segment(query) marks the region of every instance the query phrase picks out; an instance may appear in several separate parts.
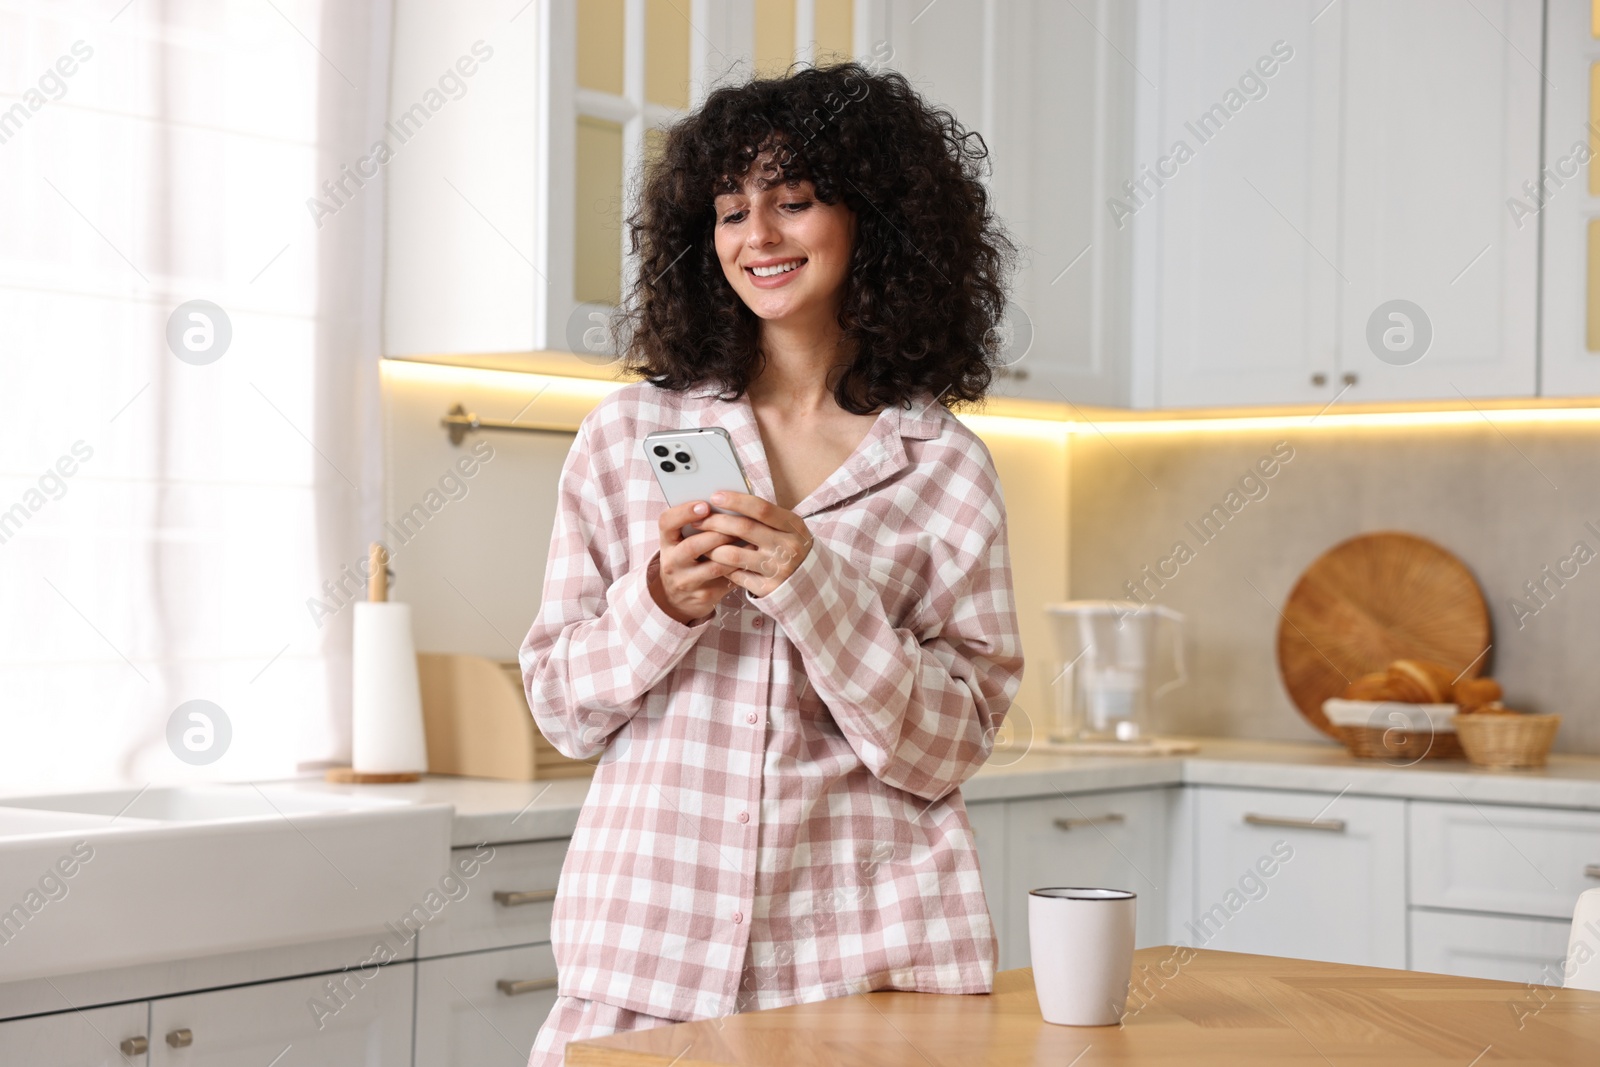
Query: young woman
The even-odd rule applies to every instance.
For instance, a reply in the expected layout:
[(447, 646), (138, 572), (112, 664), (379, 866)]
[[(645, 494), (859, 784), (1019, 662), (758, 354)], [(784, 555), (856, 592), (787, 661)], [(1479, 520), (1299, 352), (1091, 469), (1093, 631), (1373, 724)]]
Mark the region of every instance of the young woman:
[[(560, 878), (551, 931), (560, 989), (529, 1065), (558, 1065), (569, 1040), (881, 989), (980, 994), (992, 990), (996, 948), (960, 787), (986, 761), (1023, 671), (1001, 489), (987, 448), (947, 407), (981, 399), (990, 383), (1013, 249), (992, 214), (980, 176), (982, 140), (922, 101), (901, 76), (844, 64), (718, 90), (669, 132), (629, 226), (640, 278), (627, 302), (628, 366), (645, 377), (610, 394), (583, 420), (563, 471), (541, 609), (520, 651), (528, 698), (540, 731), (568, 757), (600, 757)], [(722, 426), (727, 429), (753, 489), (667, 508), (639, 441), (651, 431)]]

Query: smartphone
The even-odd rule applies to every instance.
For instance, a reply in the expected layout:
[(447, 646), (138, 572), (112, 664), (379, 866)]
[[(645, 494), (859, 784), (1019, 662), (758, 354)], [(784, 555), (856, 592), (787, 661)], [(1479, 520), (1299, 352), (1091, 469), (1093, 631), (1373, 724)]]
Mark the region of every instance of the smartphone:
[[(642, 439), (641, 448), (670, 507), (702, 499), (716, 512), (734, 514), (730, 509), (710, 505), (710, 496), (717, 491), (752, 493), (748, 479), (738, 459), (727, 431), (719, 427), (652, 432)], [(687, 538), (700, 531), (690, 524), (682, 527), (682, 535)]]

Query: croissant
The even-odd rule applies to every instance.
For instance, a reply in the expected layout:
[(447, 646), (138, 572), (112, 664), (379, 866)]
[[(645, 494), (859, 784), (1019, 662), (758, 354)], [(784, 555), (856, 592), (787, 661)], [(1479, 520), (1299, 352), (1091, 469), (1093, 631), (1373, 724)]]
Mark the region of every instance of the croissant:
[(1450, 691), (1453, 674), (1447, 667), (1429, 661), (1403, 659), (1394, 661), (1388, 669), (1387, 678), (1396, 695), (1395, 699), (1413, 703), (1444, 703)]
[(1349, 683), (1342, 694), (1343, 699), (1381, 702), (1399, 700), (1390, 682), (1386, 670), (1360, 676)]
[(1454, 684), (1452, 691), (1453, 699), (1459, 705), (1461, 713), (1468, 713), (1500, 701), (1503, 695), (1501, 684), (1490, 678), (1482, 678), (1464, 679)]

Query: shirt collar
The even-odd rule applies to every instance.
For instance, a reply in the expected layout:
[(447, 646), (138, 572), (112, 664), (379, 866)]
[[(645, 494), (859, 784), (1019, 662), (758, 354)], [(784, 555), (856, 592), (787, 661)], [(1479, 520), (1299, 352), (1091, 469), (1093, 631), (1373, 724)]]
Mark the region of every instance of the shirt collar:
[[(900, 436), (918, 439), (932, 439), (940, 436), (943, 420), (947, 417), (946, 410), (928, 390), (922, 390), (907, 403), (891, 406), (891, 418), (895, 421), (894, 429)], [(721, 391), (713, 384), (691, 387), (687, 395), (694, 398), (715, 400)]]

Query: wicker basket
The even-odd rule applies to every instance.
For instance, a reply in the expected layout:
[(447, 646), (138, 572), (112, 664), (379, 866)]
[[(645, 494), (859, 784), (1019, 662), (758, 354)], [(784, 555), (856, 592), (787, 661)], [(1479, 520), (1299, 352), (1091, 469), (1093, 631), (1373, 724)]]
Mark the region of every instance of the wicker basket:
[(1539, 767), (1544, 766), (1562, 717), (1556, 714), (1533, 715), (1469, 714), (1457, 718), (1457, 730), (1467, 758), (1476, 764), (1492, 767)]
[(1463, 747), (1456, 734), (1448, 731), (1411, 731), (1379, 726), (1364, 726), (1336, 725), (1331, 728), (1353, 757), (1411, 762), (1424, 758), (1445, 759), (1464, 759)]

